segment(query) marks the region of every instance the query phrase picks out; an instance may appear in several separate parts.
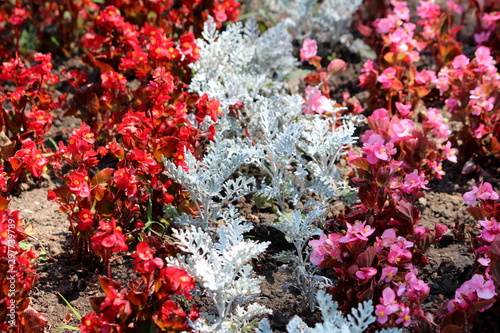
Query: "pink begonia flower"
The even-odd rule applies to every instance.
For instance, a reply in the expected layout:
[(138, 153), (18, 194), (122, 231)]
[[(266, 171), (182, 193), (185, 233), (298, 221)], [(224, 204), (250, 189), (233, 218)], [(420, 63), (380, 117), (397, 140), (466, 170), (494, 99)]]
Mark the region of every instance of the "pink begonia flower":
[(498, 15), (493, 15), (489, 13), (484, 13), (481, 19), (481, 24), (482, 28), (488, 30), (492, 31), (495, 30), (495, 25), (497, 20), (500, 20), (500, 13), (496, 14)]
[(409, 21), (410, 19), (410, 11), (405, 1), (397, 1), (391, 0), (391, 3), (394, 7), (393, 12), (394, 10), (394, 13), (397, 17), (399, 19), (402, 21)]
[(407, 52), (409, 48), (407, 44), (410, 40), (408, 33), (403, 28), (399, 28), (389, 34), (388, 35), (389, 42), (397, 47), (398, 51), (402, 53), (406, 53)]
[(471, 289), (475, 291), (477, 295), (480, 299), (491, 299), (497, 295), (495, 291), (495, 286), (493, 281), (491, 280), (485, 280), (483, 276), (478, 274), (476, 274), (469, 280), (471, 285)]
[(394, 78), (395, 80), (396, 74), (396, 69), (391, 67), (386, 69), (385, 69), (379, 77), (378, 75), (377, 81), (381, 83), (383, 88), (385, 89), (389, 89), (392, 85)]
[(398, 319), (396, 320), (396, 324), (401, 324), (402, 322), (404, 327), (408, 327), (411, 323), (410, 308), (408, 307), (404, 307), (404, 310), (400, 311), (398, 315)]
[(396, 244), (400, 247), (404, 249), (406, 249), (414, 246), (414, 243), (401, 236), (398, 236), (395, 243)]
[(381, 325), (387, 322), (388, 316), (396, 312), (400, 307), (398, 303), (396, 302), (395, 297), (396, 296), (394, 292), (390, 287), (386, 287), (383, 291), (380, 300), (381, 304), (377, 304), (375, 313), (378, 321)]
[(392, 229), (386, 229), (380, 237), (376, 237), (377, 246), (384, 247), (389, 247), (395, 243), (397, 239), (396, 233), (394, 229), (390, 228)]
[(493, 109), (495, 100), (494, 96), (487, 99), (486, 99), (484, 95), (480, 96), (478, 96), (478, 92), (476, 90), (478, 89), (475, 89), (473, 94), (470, 97), (469, 103), (468, 106), (472, 108), (472, 110), (471, 114), (474, 115), (480, 115), (484, 112), (489, 112)]
[(369, 239), (367, 237), (374, 233), (375, 229), (368, 225), (366, 225), (366, 222), (360, 223), (359, 221), (352, 225), (351, 224), (346, 222), (347, 228), (348, 228), (347, 232), (345, 236), (339, 239), (339, 243), (346, 243), (354, 241), (359, 240), (367, 241)]
[(453, 98), (449, 98), (445, 100), (445, 104), (449, 107), (449, 112), (453, 112), (458, 105), (459, 104), (457, 100), (458, 99)]
[(471, 191), (467, 192), (462, 196), (467, 205), (473, 205), (477, 199), (484, 200), (492, 200), (494, 201), (499, 199), (499, 195), (494, 191), (491, 184), (487, 182), (480, 184), (479, 188), (474, 185)]
[(388, 110), (384, 108), (381, 108), (374, 110), (370, 116), (368, 117), (373, 118), (375, 118), (385, 120), (390, 120), (390, 118), (388, 116)]
[(402, 247), (397, 244), (393, 244), (390, 248), (388, 255), (388, 262), (394, 265), (398, 264), (402, 261), (406, 261), (411, 260), (412, 256), (411, 252)]
[(455, 57), (452, 63), (453, 68), (458, 69), (462, 69), (466, 67), (469, 63), (469, 59), (464, 55), (459, 55)]
[(387, 266), (382, 269), (382, 273), (380, 279), (380, 280), (385, 282), (388, 283), (392, 281), (394, 274), (395, 276), (398, 272), (398, 268), (397, 267)]
[(396, 154), (397, 150), (395, 149), (393, 144), (390, 142), (384, 145), (384, 141), (381, 136), (375, 133), (372, 133), (364, 144), (362, 150), (366, 153), (366, 157), (367, 161), (371, 164), (375, 164), (379, 159), (387, 161), (390, 159), (390, 156)]
[(355, 275), (360, 279), (362, 280), (369, 279), (376, 275), (377, 273), (377, 269), (372, 267), (364, 267), (359, 270), (358, 270)]
[(448, 125), (444, 123), (443, 123), (439, 126), (440, 127), (435, 129), (436, 135), (438, 139), (448, 139), (451, 133), (451, 130), (450, 130)]
[(424, 70), (421, 72), (417, 73), (415, 79), (416, 83), (420, 85), (424, 85), (436, 79), (436, 74), (434, 71), (428, 70)]
[(402, 167), (404, 163), (403, 161), (399, 161), (393, 160), (389, 162), (389, 164), (390, 174), (392, 175), (402, 170)]
[(376, 20), (375, 20), (373, 24), (378, 34), (386, 34), (390, 32), (394, 27), (395, 29), (395, 25), (394, 21), (388, 18), (381, 18)]
[(462, 14), (464, 11), (464, 9), (462, 5), (460, 5), (454, 1), (448, 0), (446, 3), (449, 10), (458, 14)]
[(488, 41), (491, 35), (491, 32), (489, 31), (482, 31), (479, 33), (475, 33), (474, 36), (474, 40), (476, 43), (477, 44), (481, 44)]
[(408, 51), (408, 55), (409, 61), (413, 63), (418, 61), (420, 58), (420, 53), (417, 51), (410, 51), (409, 53)]
[(425, 20), (436, 20), (439, 18), (440, 14), (440, 6), (434, 3), (434, 1), (420, 1), (420, 6), (417, 7), (417, 15), (421, 18)]
[(388, 316), (392, 314), (391, 309), (387, 307), (380, 304), (379, 303), (376, 307), (375, 313), (377, 317), (377, 321), (381, 324), (385, 324), (387, 322), (388, 318)]
[(428, 117), (424, 120), (423, 124), (431, 126), (432, 128), (435, 132), (438, 138), (443, 139), (447, 139), (451, 132), (448, 125), (443, 122), (443, 117), (436, 108), (429, 108), (428, 111)]
[(476, 260), (483, 266), (488, 267), (491, 261), (491, 259), (486, 257), (484, 258), (480, 258)]
[(341, 235), (334, 233), (329, 234), (328, 236), (323, 233), (320, 235), (320, 239), (316, 240), (312, 240), (308, 243), (313, 249), (310, 256), (310, 260), (313, 265), (319, 266), (326, 257), (331, 258), (335, 260), (341, 261), (341, 253), (339, 245), (339, 240), (341, 237)]
[(414, 234), (417, 236), (421, 236), (428, 230), (424, 227), (422, 226), (418, 226), (414, 228)]
[(491, 52), (489, 48), (484, 46), (478, 46), (478, 47), (475, 52), (475, 57), (476, 61), (480, 66), (489, 65), (493, 63), (494, 61), (493, 57), (491, 56)]
[(414, 128), (414, 123), (412, 120), (408, 119), (404, 119), (392, 125), (393, 134), (398, 138), (402, 138), (407, 137), (412, 135)]
[(451, 162), (456, 163), (457, 161), (457, 154), (458, 150), (454, 148), (451, 148), (451, 143), (452, 142), (448, 141), (445, 146), (444, 149), (445, 158)]
[(346, 159), (349, 166), (352, 167), (352, 162), (358, 159), (359, 157), (354, 153), (350, 151), (349, 152), (348, 150)]
[(497, 234), (500, 233), (500, 226), (495, 218), (489, 218), (491, 219), (486, 218), (485, 220), (479, 220), (478, 223), (480, 225), (484, 228), (481, 233), (481, 236), (484, 241), (488, 242), (492, 242)]
[(449, 78), (445, 76), (440, 76), (440, 77), (433, 81), (440, 92), (440, 96), (442, 96), (444, 92), (448, 90), (449, 88)]
[(317, 43), (314, 39), (306, 38), (303, 43), (303, 45), (301, 49), (300, 48), (300, 53), (301, 61), (306, 61), (316, 56), (317, 52)]
[(423, 174), (419, 175), (417, 170), (416, 169), (411, 173), (406, 175), (405, 178), (402, 189), (407, 193), (411, 193), (415, 189), (429, 189), (425, 186), (428, 182), (429, 181), (425, 180), (425, 175)]
[[(470, 301), (474, 302), (480, 299), (491, 299), (497, 295), (495, 290), (495, 286), (492, 280), (488, 278), (485, 282), (483, 275), (475, 274), (470, 280), (466, 281), (456, 290), (455, 294), (455, 298), (449, 302), (447, 307), (450, 312), (456, 309), (460, 309), (465, 310), (469, 306), (465, 299), (466, 298)], [(478, 310), (481, 312), (491, 307), (493, 305), (490, 305)]]
[(396, 107), (396, 108), (401, 115), (406, 116), (411, 112), (412, 105), (410, 104), (404, 104), (397, 102), (395, 103)]
[(431, 25), (427, 24), (424, 27), (422, 35), (425, 40), (429, 40), (434, 38), (435, 36), (435, 31), (432, 27)]
[(446, 174), (443, 169), (442, 164), (442, 163), (436, 161), (432, 161), (430, 166), (436, 173), (436, 178), (441, 179), (442, 179), (442, 176)]
[(483, 125), (485, 124), (481, 124), (478, 128), (474, 130), (474, 137), (478, 139), (481, 139), (485, 134), (489, 133), (489, 130)]
[(408, 272), (405, 277), (406, 285), (407, 289), (405, 293), (405, 296), (409, 297), (411, 300), (416, 302), (421, 301), (427, 297), (430, 291), (430, 287), (424, 281), (417, 278), (414, 272)]
[(470, 92), (470, 96), (469, 98), (473, 100), (477, 100), (481, 99), (484, 95), (484, 93), (483, 89), (479, 86), (472, 90)]
[(325, 111), (332, 111), (332, 107), (331, 102), (326, 96), (324, 96), (320, 90), (314, 87), (308, 86), (305, 91), (306, 99), (306, 104), (307, 104), (304, 108), (304, 114), (312, 114), (316, 113), (321, 114), (325, 113)]

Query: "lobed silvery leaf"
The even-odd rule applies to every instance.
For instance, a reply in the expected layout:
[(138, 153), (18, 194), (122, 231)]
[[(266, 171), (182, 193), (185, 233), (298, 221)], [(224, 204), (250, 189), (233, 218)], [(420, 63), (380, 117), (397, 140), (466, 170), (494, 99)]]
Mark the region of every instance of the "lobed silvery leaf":
[(290, 213), (277, 212), (280, 218), (277, 223), (269, 224), (283, 233), (289, 242), (294, 244), (300, 257), (306, 244), (311, 237), (320, 233), (320, 229), (314, 226), (313, 222), (322, 217), (326, 210), (315, 208), (309, 212), (306, 216), (302, 216), (302, 211), (297, 209)]
[[(377, 319), (373, 315), (374, 308), (371, 300), (361, 303), (357, 309), (353, 309), (351, 314), (346, 319), (338, 309), (338, 304), (332, 300), (331, 296), (324, 291), (320, 290), (317, 295), (318, 306), (323, 316), (323, 322), (316, 324), (314, 328), (308, 327), (300, 318), (296, 316), (287, 324), (287, 333), (360, 333), (365, 331), (367, 327)], [(268, 333), (272, 332), (268, 321), (264, 318), (260, 323), (256, 331), (258, 333)], [(379, 333), (402, 333), (401, 329), (391, 328), (393, 329), (384, 329)]]
[(296, 23), (295, 28), (289, 28), (300, 40), (309, 37), (325, 41), (333, 42), (338, 41), (351, 22), (354, 13), (358, 8), (363, 0), (325, 0), (321, 1), (317, 0), (264, 0), (264, 7), (275, 17), (281, 17), (285, 14)]
[(306, 332), (309, 328), (303, 321), (302, 319), (297, 316), (296, 316), (286, 325), (287, 332), (291, 333), (295, 333)]
[(281, 23), (269, 29), (259, 37), (257, 24), (254, 18), (249, 19), (244, 26), (239, 22), (227, 27), (225, 31), (219, 34), (213, 31), (213, 19), (210, 18), (205, 25), (205, 30), (202, 35), (205, 39), (197, 41), (200, 48), (200, 60), (190, 65), (195, 74), (190, 85), (190, 89), (201, 95), (206, 93), (212, 98), (217, 98), (221, 101), (222, 109), (227, 115), (228, 107), (237, 102), (251, 102), (250, 96), (261, 90), (269, 91), (282, 86), (281, 79), (296, 67), (297, 62), (293, 55), (292, 39), (285, 27), (286, 23)]
[[(190, 197), (198, 209), (201, 221), (207, 225), (214, 219), (224, 202), (230, 202), (244, 195), (250, 193), (254, 179), (241, 176), (235, 179), (229, 179), (243, 164), (251, 162), (256, 152), (255, 148), (249, 146), (240, 139), (235, 140), (223, 139), (219, 136), (217, 136), (214, 143), (207, 148), (207, 152), (201, 161), (195, 158), (190, 151), (185, 151), (186, 170), (164, 158), (165, 174), (173, 180), (181, 185), (185, 191), (189, 193)], [(216, 202), (212, 200), (215, 198), (219, 198), (221, 202)]]
[(252, 268), (248, 263), (251, 259), (261, 254), (270, 243), (259, 243), (244, 238), (243, 234), (251, 229), (251, 225), (242, 218), (234, 207), (230, 206), (227, 211), (220, 213), (226, 224), (218, 228), (218, 241), (214, 242), (209, 231), (194, 227), (184, 230), (173, 229), (173, 234), (177, 239), (177, 244), (187, 255), (178, 255), (176, 259), (168, 259), (170, 263), (187, 271), (204, 288), (206, 293), (213, 299), (218, 315), (214, 317), (207, 317), (195, 326), (200, 329), (204, 327), (209, 332), (228, 332), (227, 327), (233, 327), (233, 323), (244, 323), (248, 324), (250, 315), (268, 313), (268, 310), (260, 306), (249, 306), (246, 312), (241, 310), (236, 311), (238, 306), (242, 306), (250, 300), (252, 296), (260, 292), (259, 284), (260, 278), (255, 277)]

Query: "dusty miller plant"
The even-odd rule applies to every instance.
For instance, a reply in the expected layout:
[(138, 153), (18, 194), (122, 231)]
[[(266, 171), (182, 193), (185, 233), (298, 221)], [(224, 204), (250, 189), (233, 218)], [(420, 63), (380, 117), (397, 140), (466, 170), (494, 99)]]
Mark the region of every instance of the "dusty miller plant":
[(293, 49), (291, 36), (287, 31), (285, 21), (269, 29), (260, 36), (255, 18), (250, 18), (244, 25), (240, 22), (230, 25), (222, 34), (217, 31), (213, 18), (209, 17), (204, 26), (203, 39), (198, 39), (197, 44), (200, 48), (200, 60), (190, 65), (195, 74), (189, 88), (201, 95), (205, 93), (220, 100), (224, 112), (228, 111), (228, 106), (240, 102), (248, 103), (254, 100), (256, 96), (262, 89), (270, 93), (282, 87), (282, 79), (296, 67), (297, 61), (292, 54)]
[[(272, 201), (277, 203), (279, 220), (273, 226), (284, 233), (287, 240), (295, 246), (296, 253), (281, 253), (279, 259), (289, 263), (297, 279), (297, 285), (310, 300), (310, 305), (314, 307), (313, 296), (317, 289), (330, 281), (315, 279), (314, 270), (307, 262), (308, 251), (306, 245), (311, 237), (319, 232), (315, 224), (321, 223), (328, 204), (337, 199), (347, 197), (354, 192), (341, 178), (335, 164), (355, 140), (353, 122), (347, 118), (342, 120), (342, 125), (338, 126), (336, 117), (303, 116), (303, 97), (286, 93), (284, 79), (298, 64), (292, 54), (292, 40), (284, 21), (260, 36), (255, 19), (249, 19), (244, 25), (240, 23), (229, 26), (222, 34), (217, 31), (213, 20), (209, 19), (205, 25), (202, 40), (197, 40), (200, 47), (200, 60), (191, 66), (195, 74), (190, 87), (194, 91), (221, 100), (222, 115), (216, 124), (218, 137), (214, 150), (219, 151), (218, 145), (227, 148), (233, 146), (235, 141), (226, 146), (224, 140), (239, 140), (237, 149), (247, 153), (240, 161), (239, 166), (251, 163), (260, 167), (266, 175), (266, 179), (259, 184), (254, 198), (259, 201)], [(199, 214), (203, 221), (213, 220), (213, 213), (222, 208), (221, 201), (231, 201), (220, 196), (221, 187), (214, 184), (223, 184), (237, 168), (232, 168), (223, 175), (216, 175), (218, 168), (205, 169), (206, 163), (201, 162), (203, 176), (199, 174), (200, 167), (188, 165), (189, 172), (185, 172), (180, 168), (174, 169), (173, 164), (166, 161), (167, 174), (186, 188), (201, 210), (210, 210)], [(215, 186), (209, 191), (194, 184), (200, 179), (211, 180)], [(247, 183), (240, 180), (229, 193), (237, 192), (236, 187)], [(331, 100), (331, 112), (335, 114), (339, 110)], [(227, 153), (213, 152), (224, 159)], [(184, 216), (183, 221), (189, 221), (190, 217)], [(187, 178), (193, 172), (192, 181)], [(240, 192), (248, 193), (248, 187)], [(212, 202), (217, 197), (217, 204)], [(292, 207), (294, 212), (287, 212)]]
[(263, 0), (264, 7), (271, 16), (277, 19), (287, 17), (295, 22), (295, 26), (291, 29), (300, 40), (306, 37), (313, 37), (323, 42), (326, 41), (335, 42), (346, 31), (350, 24), (352, 17), (362, 2), (362, 0), (326, 0), (322, 1), (316, 0)]
[[(365, 331), (372, 322), (376, 319), (373, 313), (374, 308), (371, 300), (359, 304), (358, 308), (352, 310), (350, 315), (344, 316), (338, 309), (338, 304), (332, 300), (331, 296), (321, 289), (317, 294), (317, 302), (323, 318), (323, 322), (316, 324), (314, 328), (309, 327), (297, 316), (292, 319), (286, 327), (288, 333), (361, 333)], [(272, 333), (268, 320), (262, 320), (255, 333)], [(393, 328), (394, 329), (384, 329), (379, 333), (400, 333), (402, 330)]]
[[(255, 106), (256, 122), (253, 127), (256, 137), (259, 160), (259, 165), (268, 175), (269, 182), (264, 184), (259, 194), (266, 198), (276, 200), (281, 210), (287, 209), (286, 202), (290, 202), (295, 208), (311, 193), (318, 195), (318, 203), (324, 206), (329, 202), (341, 196), (347, 195), (353, 191), (341, 178), (335, 164), (338, 160), (355, 141), (353, 123), (348, 119), (339, 127), (335, 127), (336, 118), (325, 118), (319, 115), (313, 116), (296, 116), (300, 120), (282, 118), (280, 109), (275, 107), (269, 99), (262, 98)], [(290, 111), (291, 114), (300, 114), (301, 106), (295, 105), (298, 110)]]
[(184, 152), (187, 170), (165, 159), (164, 164), (166, 169), (165, 174), (181, 185), (190, 196), (190, 200), (196, 205), (199, 216), (193, 219), (183, 215), (183, 220), (192, 223), (201, 223), (203, 227), (209, 226), (210, 221), (214, 221), (222, 206), (235, 200), (251, 192), (254, 181), (253, 177), (248, 178), (244, 176), (231, 177), (243, 164), (251, 162), (257, 151), (240, 140), (223, 139), (218, 135), (214, 142), (208, 147), (207, 152), (201, 161), (195, 158), (189, 151)]
[(278, 212), (279, 219), (273, 223), (267, 223), (282, 232), (285, 236), (286, 240), (294, 245), (296, 253), (288, 251), (282, 251), (274, 256), (279, 261), (289, 264), (292, 272), (296, 278), (295, 286), (301, 290), (302, 294), (308, 297), (308, 303), (312, 312), (315, 306), (315, 300), (313, 298), (317, 290), (331, 285), (331, 281), (323, 277), (315, 276), (316, 267), (308, 263), (307, 259), (310, 252), (306, 245), (311, 237), (320, 234), (321, 230), (314, 226), (314, 222), (318, 219), (325, 213), (325, 209), (315, 207), (304, 216), (302, 210), (297, 209), (292, 212)]
[(258, 324), (257, 316), (270, 313), (270, 310), (261, 305), (255, 303), (249, 304), (253, 296), (260, 293), (259, 278), (254, 277), (252, 266), (247, 263), (262, 253), (270, 243), (260, 243), (244, 238), (243, 234), (251, 230), (253, 225), (245, 222), (233, 206), (229, 206), (227, 209), (220, 211), (220, 216), (225, 224), (217, 230), (218, 235), (217, 242), (213, 240), (211, 233), (200, 228), (192, 227), (186, 230), (174, 229), (173, 234), (177, 239), (177, 244), (186, 255), (178, 255), (176, 259), (171, 259), (170, 263), (187, 271), (202, 287), (205, 292), (213, 301), (218, 315), (204, 314), (192, 324), (193, 330), (197, 332), (215, 332), (219, 333), (238, 332), (252, 332)]

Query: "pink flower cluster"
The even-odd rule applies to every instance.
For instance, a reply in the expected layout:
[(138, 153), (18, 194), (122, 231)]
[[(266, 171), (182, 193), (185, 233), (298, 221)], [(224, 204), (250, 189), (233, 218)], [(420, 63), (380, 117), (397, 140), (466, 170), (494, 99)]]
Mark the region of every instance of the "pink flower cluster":
[(358, 240), (367, 242), (368, 238), (375, 230), (365, 223), (356, 222), (354, 225), (347, 223), (347, 227), (348, 229), (346, 234), (342, 236), (338, 234), (332, 233), (327, 236), (323, 233), (321, 235), (319, 240), (311, 240), (309, 244), (313, 249), (310, 258), (311, 263), (318, 266), (327, 258), (333, 260), (342, 261), (342, 257), (341, 244), (349, 243)]
[(426, 283), (416, 277), (416, 273), (414, 268), (411, 268), (409, 272), (405, 274), (404, 282), (400, 283), (395, 283), (391, 286), (385, 288), (382, 293), (382, 297), (380, 297), (380, 304), (376, 305), (375, 314), (379, 323), (384, 324), (393, 317), (395, 324), (407, 327), (412, 323), (412, 317), (415, 318), (424, 317), (422, 309), (412, 308), (411, 304), (419, 304), (428, 296), (430, 289)]
[[(377, 32), (382, 35), (387, 35), (388, 40), (391, 45), (391, 51), (406, 54), (411, 62), (417, 61), (419, 57), (418, 52), (413, 50), (420, 47), (419, 43), (414, 38), (415, 24), (409, 22), (410, 18), (410, 12), (406, 2), (404, 1), (399, 1), (391, 0), (391, 3), (394, 7), (392, 13), (389, 13), (386, 18), (377, 19), (373, 24)], [(389, 78), (392, 73), (388, 72), (384, 74), (389, 74)]]
[(471, 191), (467, 192), (462, 196), (467, 205), (472, 205), (478, 200), (484, 201), (488, 200), (492, 200), (494, 201), (499, 199), (499, 195), (493, 189), (491, 184), (487, 182), (483, 182), (485, 183), (480, 183), (479, 187), (473, 185), (473, 189)]
[(449, 127), (444, 121), (443, 115), (435, 108), (429, 108), (427, 111), (427, 118), (423, 121), (423, 125), (432, 130), (438, 139), (447, 139), (451, 133)]
[(308, 86), (305, 91), (306, 101), (305, 105), (303, 109), (304, 114), (322, 114), (326, 112), (333, 112), (332, 101), (322, 94), (320, 89), (314, 87)]
[(480, 312), (485, 311), (493, 305), (493, 302), (479, 305), (478, 301), (483, 300), (492, 300), (497, 294), (495, 290), (495, 286), (494, 281), (490, 278), (485, 279), (482, 275), (475, 274), (471, 279), (463, 283), (461, 287), (456, 290), (454, 299), (449, 302), (447, 306), (448, 311), (452, 312), (457, 309), (465, 310), (473, 304), (476, 303)]
[(457, 55), (453, 61), (451, 68), (445, 66), (439, 72), (436, 79), (431, 80), (439, 90), (441, 95), (451, 90), (452, 98), (445, 103), (450, 107), (450, 111), (454, 111), (455, 107), (459, 106), (463, 108), (468, 105), (460, 105), (459, 93), (463, 88), (469, 85), (465, 83), (475, 81), (475, 88), (470, 90), (470, 100), (473, 101), (469, 106), (477, 106), (474, 111), (479, 112), (482, 110), (491, 111), (489, 104), (489, 98), (486, 98), (483, 89), (480, 85), (488, 83), (499, 82), (498, 72), (495, 66), (495, 62), (488, 47), (483, 46), (479, 46), (475, 52), (475, 57), (471, 62), (465, 55)]
[[(388, 110), (382, 108), (374, 111), (368, 118), (368, 122), (373, 130), (367, 130), (360, 140), (363, 142), (363, 155), (370, 164), (375, 164), (381, 161), (388, 162), (390, 167), (390, 176), (400, 169), (410, 170), (414, 161), (414, 156), (405, 161), (406, 155), (402, 156), (397, 151), (403, 147), (413, 145), (418, 141), (429, 144), (435, 152), (434, 159), (425, 161), (429, 169), (433, 170), (439, 179), (444, 173), (441, 166), (441, 160), (446, 159), (452, 162), (457, 162), (457, 149), (451, 147), (451, 141), (439, 146), (434, 140), (429, 140), (434, 137), (439, 140), (447, 139), (451, 132), (448, 125), (444, 121), (443, 116), (439, 113), (437, 109), (429, 108), (427, 117), (423, 123), (423, 127), (424, 133), (416, 129), (416, 125), (411, 119), (401, 118), (398, 116), (388, 117)], [(411, 174), (407, 174), (404, 181), (400, 182), (395, 179), (391, 179), (394, 187), (401, 186), (405, 192), (410, 193), (412, 188), (425, 189), (426, 182), (424, 174), (414, 169)], [(397, 103), (401, 109), (407, 107), (403, 104)], [(424, 134), (429, 136), (429, 138), (425, 138)]]
[(376, 305), (376, 315), (379, 323), (384, 324), (390, 321), (407, 327), (415, 320), (424, 316), (423, 312), (420, 308), (421, 302), (428, 296), (430, 289), (425, 282), (417, 278), (417, 271), (411, 263), (412, 253), (409, 249), (414, 248), (414, 243), (396, 234), (396, 230), (391, 228), (384, 231), (381, 235), (376, 237), (373, 246), (368, 246), (365, 253), (372, 251), (378, 259), (375, 267), (358, 267), (356, 259), (352, 265), (352, 252), (359, 252), (368, 244), (370, 236), (376, 231), (365, 223), (357, 222), (353, 225), (347, 223), (348, 230), (343, 234), (332, 233), (327, 236), (322, 232), (320, 239), (310, 241), (309, 245), (313, 248), (310, 258), (312, 264), (317, 265), (334, 260), (339, 266), (347, 265), (348, 269), (359, 281), (360, 285), (375, 286), (378, 290), (383, 290), (380, 304)]
[(303, 45), (301, 49), (300, 48), (300, 53), (301, 61), (307, 61), (312, 58), (316, 56), (317, 52), (317, 43), (314, 39), (306, 38), (303, 43)]
[(500, 20), (500, 13), (483, 13), (481, 20), (480, 31), (474, 34), (474, 39), (477, 44), (481, 44), (487, 42), (490, 38), (492, 33), (494, 33), (497, 27), (496, 25), (496, 21)]

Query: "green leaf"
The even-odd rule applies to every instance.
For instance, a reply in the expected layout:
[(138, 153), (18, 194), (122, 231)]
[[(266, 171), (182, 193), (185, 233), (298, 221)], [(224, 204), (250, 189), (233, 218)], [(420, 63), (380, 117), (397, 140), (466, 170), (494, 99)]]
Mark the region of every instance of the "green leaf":
[[(70, 303), (58, 292), (58, 294), (70, 309), (76, 317), (77, 317), (79, 321), (80, 319), (81, 321), (82, 317)], [(65, 326), (64, 324), (63, 326)], [(60, 325), (59, 327), (61, 327)]]
[(257, 193), (253, 197), (253, 199), (257, 208), (260, 209), (264, 206), (269, 202), (270, 202), (270, 199), (267, 198), (262, 195)]
[(25, 242), (20, 242), (19, 245), (20, 248), (26, 251), (29, 251), (33, 246), (32, 244), (24, 243)]
[(177, 210), (174, 206), (170, 205), (165, 205), (163, 209), (164, 211), (164, 217), (168, 219), (169, 218), (173, 218), (178, 217), (180, 216)]
[(62, 325), (57, 327), (56, 327), (54, 332), (57, 332), (64, 329), (67, 329), (75, 331), (79, 331), (79, 328), (74, 326), (68, 325)]

